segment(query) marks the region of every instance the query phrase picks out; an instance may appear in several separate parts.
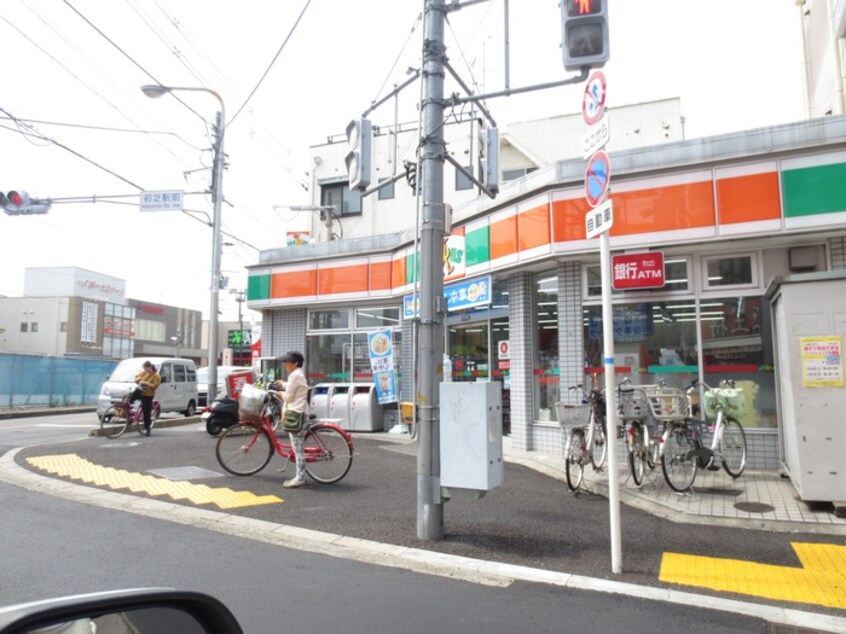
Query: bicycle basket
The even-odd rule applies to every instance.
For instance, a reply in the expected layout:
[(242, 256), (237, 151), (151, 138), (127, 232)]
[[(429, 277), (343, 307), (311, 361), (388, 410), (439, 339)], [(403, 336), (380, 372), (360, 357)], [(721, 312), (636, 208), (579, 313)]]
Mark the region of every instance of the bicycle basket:
[(659, 388), (647, 392), (649, 403), (653, 417), (658, 421), (679, 420), (686, 418), (689, 414), (689, 406), (687, 397), (681, 390), (674, 388)]
[(620, 389), (620, 406), (621, 417), (626, 420), (635, 420), (640, 421), (647, 417), (650, 413), (648, 400), (645, 392), (641, 389), (633, 387), (624, 387)]
[(562, 402), (556, 402), (555, 405), (558, 421), (560, 426), (564, 427), (585, 426), (589, 424), (591, 411), (591, 406), (588, 404), (578, 405), (566, 404)]
[(743, 418), (746, 414), (746, 399), (741, 388), (718, 388), (704, 392), (704, 400), (706, 417), (710, 419), (716, 418), (717, 414), (717, 404), (721, 405), (725, 415), (738, 419)]
[(267, 391), (255, 387), (250, 384), (243, 385), (238, 403), (238, 413), (240, 421), (260, 422), (263, 408), (267, 395)]

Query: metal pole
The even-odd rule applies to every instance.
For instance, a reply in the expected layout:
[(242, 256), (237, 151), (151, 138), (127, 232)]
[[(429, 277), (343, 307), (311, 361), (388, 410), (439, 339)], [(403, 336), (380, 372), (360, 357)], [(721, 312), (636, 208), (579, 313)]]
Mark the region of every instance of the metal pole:
[(208, 91), (219, 99), (221, 109), (217, 114), (217, 125), (214, 148), (214, 177), (212, 194), (213, 198), (213, 238), (212, 261), (210, 315), (209, 324), (209, 357), (208, 392), (210, 402), (217, 393), (217, 378), (219, 343), (219, 304), (221, 253), (221, 212), (223, 196), (222, 191), (222, 181), (224, 165), (224, 156), (223, 147), (225, 124), (225, 111), (223, 102), (219, 95), (212, 91)]
[(443, 502), (440, 488), (439, 413), (439, 385), (442, 372), (445, 303), (443, 295), (442, 256), (444, 230), (443, 177), (445, 149), (443, 134), (444, 108), (444, 27), (446, 10), (444, 0), (424, 0), (423, 97), (422, 107), (423, 127), (420, 153), (422, 209), (421, 252), (421, 311), (419, 345), (420, 370), (419, 391), (417, 395), (419, 432), (417, 475), (417, 537), (424, 540), (439, 540), (443, 538)]
[(609, 237), (607, 229), (600, 235), (602, 290), (602, 311), (605, 377), (606, 420), (607, 430), (609, 507), (611, 540), (612, 573), (621, 573), (621, 535), (618, 468), (616, 447), (618, 422), (614, 356), (614, 343), (613, 312), (611, 296), (611, 274)]

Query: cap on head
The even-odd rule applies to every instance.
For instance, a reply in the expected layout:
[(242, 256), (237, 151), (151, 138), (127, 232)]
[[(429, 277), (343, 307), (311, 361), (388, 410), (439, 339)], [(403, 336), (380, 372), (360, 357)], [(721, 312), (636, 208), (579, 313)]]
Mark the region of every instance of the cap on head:
[(299, 352), (294, 351), (290, 351), (277, 359), (281, 362), (291, 362), (295, 363), (298, 367), (302, 367), (304, 362), (304, 356)]

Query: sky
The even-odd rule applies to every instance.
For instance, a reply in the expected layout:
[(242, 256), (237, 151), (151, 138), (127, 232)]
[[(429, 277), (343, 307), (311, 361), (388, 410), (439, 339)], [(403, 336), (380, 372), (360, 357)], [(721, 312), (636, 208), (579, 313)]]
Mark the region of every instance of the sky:
[[(309, 148), (343, 132), (346, 124), (406, 79), (408, 67), (420, 68), (422, 0), (5, 0), (0, 3), (0, 37), (4, 57), (0, 109), (0, 191), (25, 190), (33, 197), (55, 199), (48, 215), (0, 217), (0, 295), (22, 296), (26, 267), (76, 266), (125, 280), (127, 297), (199, 310), (208, 318), (212, 256), (210, 180), (212, 126), (220, 102), (206, 92), (180, 92), (151, 101), (139, 89), (144, 84), (207, 88), (219, 94), (226, 108), (222, 270), (231, 290), (246, 289), (248, 265), (258, 263), (259, 251), (283, 246), (287, 231), (306, 229), (308, 218), (285, 207), (311, 204)], [(611, 58), (605, 69), (609, 107), (680, 96), (687, 139), (802, 120), (805, 116), (799, 14), (792, 0), (653, 0), (649, 3), (609, 0)], [(504, 90), (504, 0), (490, 0), (449, 13), (446, 33), (449, 62), (477, 94)], [(557, 0), (514, 0), (509, 3), (510, 85), (512, 89), (569, 78), (562, 65), (560, 15)], [(487, 106), (504, 131), (508, 123), (579, 112), (583, 88), (580, 84), (490, 100)], [(187, 212), (140, 212), (138, 205), (140, 191), (185, 190)], [(420, 89), (416, 82), (398, 96), (401, 121), (415, 121)], [(221, 320), (237, 320), (235, 293), (220, 293)], [(393, 124), (393, 101), (370, 114), (375, 126)], [(243, 306), (245, 322), (261, 316)], [(462, 91), (450, 80), (446, 93)]]

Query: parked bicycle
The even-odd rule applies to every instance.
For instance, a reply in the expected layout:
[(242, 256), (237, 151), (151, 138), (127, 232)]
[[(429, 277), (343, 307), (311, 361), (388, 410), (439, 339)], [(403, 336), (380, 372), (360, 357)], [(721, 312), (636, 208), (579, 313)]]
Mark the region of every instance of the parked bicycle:
[(713, 433), (709, 447), (702, 444), (703, 423), (699, 420), (688, 416), (682, 420), (669, 422), (662, 437), (661, 456), (662, 470), (669, 487), (678, 492), (684, 492), (692, 488), (698, 469), (719, 470), (718, 459), (730, 477), (737, 478), (742, 474), (746, 466), (747, 450), (745, 432), (736, 417), (745, 416), (745, 399), (741, 390), (736, 388), (734, 381), (722, 381), (719, 388), (712, 388), (702, 381), (696, 380), (688, 387), (688, 394), (692, 393), (700, 383), (705, 388), (704, 401), (706, 418), (714, 420)]
[(595, 385), (587, 392), (584, 386), (582, 384), (570, 386), (569, 390), (583, 390), (584, 396), (582, 405), (570, 405), (556, 402), (559, 423), (568, 428), (565, 449), (566, 479), (568, 487), (571, 491), (578, 491), (583, 479), (585, 466), (589, 461), (597, 472), (602, 470), (607, 456), (606, 427), (606, 407), (604, 395)]
[[(241, 476), (253, 475), (265, 468), (275, 453), (286, 459), (286, 464), (296, 461), (293, 447), (276, 436), (273, 423), (278, 422), (278, 412), (274, 397), (259, 389), (263, 394), (259, 415), (253, 420), (243, 420), (223, 432), (216, 445), (216, 456), (221, 466), (230, 473)], [(354, 449), (352, 439), (342, 428), (330, 423), (312, 423), (316, 418), (311, 415), (303, 438), (306, 461), (305, 472), (316, 482), (327, 484), (335, 483), (344, 478), (351, 468)], [(245, 394), (242, 390), (241, 403), (245, 402)]]
[(660, 389), (663, 385), (631, 385), (627, 377), (618, 387), (618, 399), (621, 423), (624, 431), (628, 452), (628, 461), (632, 479), (636, 486), (642, 486), (646, 469), (653, 470), (659, 462), (660, 430), (659, 421), (652, 416), (648, 394), (650, 390)]
[[(118, 438), (134, 425), (140, 435), (146, 435), (144, 424), (143, 412), (140, 402), (133, 403), (129, 402), (129, 392), (120, 401), (114, 402), (103, 414), (100, 418), (100, 424), (101, 434), (111, 439)], [(160, 401), (153, 400), (151, 412), (151, 420), (150, 429), (152, 430), (161, 413)]]

